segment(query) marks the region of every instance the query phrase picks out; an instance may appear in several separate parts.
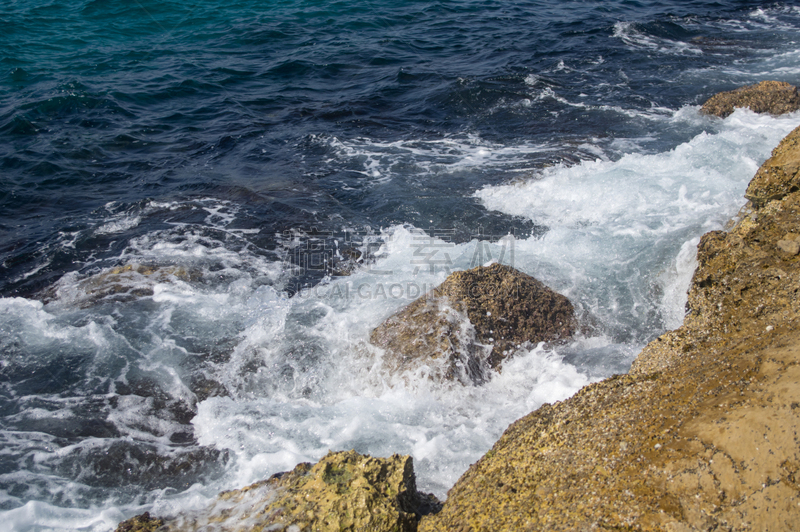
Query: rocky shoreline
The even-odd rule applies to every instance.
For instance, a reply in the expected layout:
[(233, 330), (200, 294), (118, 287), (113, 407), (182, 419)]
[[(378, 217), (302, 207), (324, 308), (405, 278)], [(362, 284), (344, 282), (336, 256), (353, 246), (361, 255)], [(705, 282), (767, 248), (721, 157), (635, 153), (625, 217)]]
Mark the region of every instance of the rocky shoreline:
[(443, 511), (423, 521), (419, 530), (573, 530), (604, 529), (627, 530), (791, 530), (800, 520), (800, 342), (800, 262), (798, 258), (800, 231), (800, 131), (798, 127), (781, 142), (757, 173), (746, 192), (751, 202), (741, 219), (727, 232), (714, 231), (704, 235), (698, 247), (698, 264), (689, 293), (689, 312), (682, 326), (651, 342), (639, 355), (629, 374), (613, 377), (586, 387), (567, 401), (543, 407), (511, 425), (491, 451), (469, 469), (450, 491)]
[[(684, 325), (657, 338), (642, 351), (628, 374), (612, 377), (586, 387), (566, 401), (544, 406), (512, 424), (494, 446), (457, 481), (440, 511), (437, 500), (416, 491), (410, 457), (375, 459), (351, 452), (331, 453), (316, 465), (302, 464), (293, 471), (238, 491), (223, 493), (205, 514), (164, 521), (144, 515), (120, 524), (118, 531), (156, 530), (322, 530), (419, 531), (576, 530), (788, 530), (800, 519), (800, 223), (800, 126), (780, 143), (747, 188), (748, 206), (730, 230), (704, 234), (698, 247), (698, 265), (691, 286)], [(797, 90), (765, 81), (764, 88), (791, 102), (775, 109), (796, 110)], [(741, 89), (726, 109), (766, 98)]]

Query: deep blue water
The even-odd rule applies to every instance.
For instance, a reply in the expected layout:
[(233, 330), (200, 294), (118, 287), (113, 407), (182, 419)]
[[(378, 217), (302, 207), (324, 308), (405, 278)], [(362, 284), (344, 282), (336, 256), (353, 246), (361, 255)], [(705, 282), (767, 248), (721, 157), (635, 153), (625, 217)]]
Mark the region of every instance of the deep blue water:
[[(379, 227), (399, 223), (470, 230), (480, 225), (500, 234), (514, 222), (486, 211), (469, 195), (480, 186), (507, 181), (507, 168), (480, 168), (439, 177), (421, 173), (415, 158), (392, 152), (391, 142), (417, 143), (476, 137), (491, 143), (556, 145), (556, 150), (529, 154), (519, 164), (529, 168), (585, 157), (579, 146), (590, 138), (605, 144), (618, 137), (641, 136), (642, 124), (614, 108), (642, 111), (701, 103), (707, 96), (747, 80), (723, 70), (727, 65), (754, 62), (793, 48), (793, 28), (798, 14), (787, 6), (748, 2), (289, 2), (142, 2), (135, 3), (15, 1), (2, 7), (0, 51), (0, 161), (0, 294), (30, 296), (67, 272), (96, 266), (98, 259), (115, 259), (129, 240), (175, 221), (198, 222), (196, 217), (157, 210), (144, 216), (139, 226), (112, 236), (92, 236), (92, 227), (103, 224), (109, 210), (139, 215), (146, 201), (181, 201), (210, 197), (233, 201), (241, 208), (238, 227), (260, 229), (247, 242), (267, 255), (277, 246), (273, 235), (292, 228), (335, 230), (343, 225)], [(342, 158), (334, 141), (348, 143), (362, 139), (387, 144), (380, 154), (396, 158), (383, 166), (394, 175), (390, 183), (376, 188), (364, 173), (365, 154)], [(747, 18), (761, 5), (770, 9), (777, 26)], [(684, 131), (659, 141), (653, 149), (689, 137)], [(558, 96), (520, 105), (547, 88)], [(63, 249), (64, 234), (76, 234), (69, 251)], [(429, 164), (448, 161), (446, 149)], [(558, 99), (589, 104), (589, 108), (564, 104)], [(535, 75), (535, 91), (525, 82)]]
[[(347, 419), (346, 408), (316, 389), (335, 341), (329, 335), (311, 339), (299, 327), (319, 327), (315, 308), (288, 309), (277, 339), (303, 337), (301, 350), (282, 350), (281, 363), (264, 362), (275, 339), (254, 339), (255, 312), (285, 304), (301, 286), (313, 286), (349, 262), (360, 268), (380, 258), (387, 228), (418, 229), (462, 246), (485, 233), (489, 242), (509, 233), (532, 242), (554, 230), (550, 219), (513, 208), (489, 210), (478, 191), (598, 160), (611, 165), (628, 155), (657, 156), (707, 134), (723, 134), (736, 126), (697, 117), (695, 107), (716, 92), (769, 78), (797, 83), (800, 76), (800, 8), (789, 2), (723, 1), (406, 1), (86, 1), (5, 0), (0, 8), (0, 295), (4, 304), (0, 316), (0, 505), (17, 530), (73, 529), (106, 530), (114, 520), (191, 490), (231, 488), (251, 479), (234, 466), (252, 459), (199, 436), (198, 405), (211, 396), (282, 401), (284, 418), (303, 426), (305, 400), (335, 409), (320, 416)], [(623, 369), (636, 349), (667, 326), (655, 293), (638, 296), (628, 277), (576, 272), (562, 288), (595, 315), (612, 348), (563, 355), (592, 378)], [(119, 298), (86, 296), (92, 276), (131, 263), (164, 270), (164, 279)], [(307, 448), (289, 428), (280, 460), (246, 468), (255, 476), (322, 452), (326, 438)], [(703, 224), (678, 235), (657, 260), (666, 265)], [(443, 492), (460, 471), (430, 469), (430, 488)], [(500, 423), (458, 459), (466, 464), (503, 429)], [(309, 241), (323, 249), (324, 268), (306, 264)], [(231, 377), (261, 368), (277, 372), (264, 382)], [(600, 286), (625, 286), (619, 301), (603, 303)], [(521, 267), (560, 279), (539, 258)], [(357, 438), (352, 446), (381, 453), (384, 443)], [(188, 287), (164, 304), (163, 285)], [(637, 275), (651, 265), (626, 263)], [(222, 293), (239, 299), (214, 304)]]

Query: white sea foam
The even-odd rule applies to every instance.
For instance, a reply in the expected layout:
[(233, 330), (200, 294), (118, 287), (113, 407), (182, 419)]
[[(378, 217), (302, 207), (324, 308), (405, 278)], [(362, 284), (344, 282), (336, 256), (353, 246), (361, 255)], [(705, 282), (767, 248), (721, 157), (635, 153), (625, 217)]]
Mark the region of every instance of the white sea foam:
[(618, 38), (628, 45), (634, 48), (639, 48), (656, 51), (662, 53), (677, 55), (684, 55), (686, 54), (699, 55), (703, 53), (701, 49), (691, 44), (670, 39), (650, 35), (638, 29), (635, 23), (621, 21), (614, 24), (614, 37)]
[(782, 20), (782, 15), (792, 15), (796, 16), (800, 11), (797, 6), (774, 5), (767, 7), (759, 7), (749, 13), (749, 17), (745, 20), (751, 24), (774, 31), (796, 31), (797, 25)]
[(125, 518), (123, 513), (118, 508), (111, 508), (102, 510), (90, 509), (71, 509), (54, 506), (43, 502), (30, 501), (23, 505), (2, 514), (5, 529), (14, 532), (31, 532), (45, 530), (52, 532), (71, 532), (78, 530), (89, 532), (104, 532), (114, 529), (119, 522)]
[(665, 328), (670, 329), (678, 328), (682, 323), (685, 316), (685, 308), (688, 298), (688, 288), (697, 265), (696, 252), (700, 237), (695, 237), (683, 243), (676, 258), (660, 275), (658, 281), (663, 290), (663, 295), (661, 305)]
[(497, 167), (507, 168), (512, 166), (526, 163), (528, 156), (555, 150), (557, 147), (534, 143), (510, 146), (491, 142), (474, 135), (468, 135), (459, 137), (427, 140), (404, 140), (385, 142), (367, 138), (358, 138), (345, 140), (334, 137), (322, 137), (314, 140), (327, 144), (335, 152), (337, 161), (348, 161), (356, 164), (359, 169), (355, 171), (373, 179), (372, 185), (386, 184), (391, 178), (397, 165), (403, 165), (411, 167), (417, 175), (425, 176), (468, 169), (483, 169)]
[(352, 362), (346, 364), (360, 380), (342, 380), (343, 374), (336, 371), (336, 389), (324, 398), (300, 400), (273, 398), (240, 399), (214, 398), (202, 403), (194, 423), (201, 443), (226, 448), (236, 454), (235, 484), (242, 485), (274, 472), (287, 469), (301, 461), (316, 461), (330, 449), (354, 449), (379, 456), (386, 456), (397, 452), (414, 456), (419, 486), (442, 496), (468, 465), (482, 454), (510, 422), (544, 403), (564, 399), (589, 382), (588, 378), (560, 360), (558, 355), (535, 349), (521, 353), (487, 384), (480, 387), (435, 384), (425, 380), (409, 381), (384, 375), (368, 361), (362, 360), (360, 368)]
[(770, 151), (797, 123), (797, 115), (775, 118), (755, 114), (747, 110), (738, 110), (723, 122), (718, 133), (703, 133), (667, 152), (648, 155), (628, 154), (617, 160), (586, 161), (574, 166), (561, 165), (545, 169), (525, 182), (510, 185), (486, 187), (476, 193), (488, 208), (529, 218), (550, 228), (542, 238), (532, 238), (517, 244), (517, 262), (550, 280), (552, 285), (570, 295), (587, 310), (600, 316), (608, 331), (629, 331), (650, 314), (653, 325), (675, 325), (682, 310), (678, 294), (685, 292), (690, 277), (687, 255), (691, 256), (691, 242), (704, 232), (721, 226), (741, 208), (743, 189)]
[(141, 221), (141, 216), (124, 216), (124, 215), (105, 223), (96, 229), (95, 234), (100, 235), (110, 234), (122, 232), (135, 227), (138, 226)]
[[(800, 50), (792, 50), (777, 54), (766, 54), (755, 61), (741, 61), (718, 68), (719, 72), (741, 83), (754, 83), (767, 79), (794, 82), (800, 71)], [(702, 71), (707, 74), (707, 70)]]

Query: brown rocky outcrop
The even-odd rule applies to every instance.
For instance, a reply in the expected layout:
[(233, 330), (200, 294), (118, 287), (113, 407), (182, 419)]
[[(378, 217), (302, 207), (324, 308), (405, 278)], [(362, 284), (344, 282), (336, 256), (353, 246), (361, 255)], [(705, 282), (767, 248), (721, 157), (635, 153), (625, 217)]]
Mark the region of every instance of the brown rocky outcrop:
[[(492, 449), (464, 474), (451, 490), (442, 511), (432, 516), (438, 504), (431, 496), (416, 493), (410, 457), (375, 459), (352, 453), (331, 453), (316, 465), (300, 464), (293, 471), (220, 496), (206, 512), (162, 522), (146, 514), (120, 524), (119, 532), (159, 528), (163, 530), (382, 530), (463, 531), (573, 530), (708, 531), (795, 530), (800, 522), (800, 188), (796, 187), (800, 157), (800, 127), (787, 136), (760, 169), (746, 191), (751, 204), (727, 232), (713, 231), (703, 236), (698, 247), (698, 264), (689, 293), (688, 313), (683, 325), (651, 342), (636, 359), (630, 373), (589, 385), (568, 400), (543, 407), (512, 424)], [(474, 343), (481, 346), (467, 303), (453, 306), (451, 297), (459, 290), (442, 287), (431, 294), (446, 308), (473, 327)], [(483, 270), (458, 273), (466, 278), (465, 286), (486, 282)], [(506, 305), (493, 298), (492, 317)], [(416, 303), (419, 312), (427, 312), (424, 299)], [(422, 339), (433, 344), (444, 332)]]
[(769, 113), (776, 115), (795, 111), (800, 109), (800, 95), (796, 87), (786, 82), (772, 81), (763, 81), (757, 84), (743, 87), (734, 90), (716, 94), (704, 103), (700, 111), (704, 113), (724, 118), (732, 114), (736, 107), (746, 107), (757, 113)]
[(566, 401), (545, 406), (512, 424), (493, 448), (463, 475), (450, 491), (442, 513), (423, 519), (419, 530), (515, 531), (520, 530), (792, 530), (800, 521), (800, 255), (800, 193), (784, 181), (795, 179), (792, 171), (771, 174), (771, 181), (758, 178), (771, 168), (786, 168), (781, 162), (800, 158), (799, 127), (781, 143), (748, 188), (748, 194), (761, 199), (728, 232), (716, 231), (704, 235), (698, 247), (698, 266), (689, 292), (689, 312), (682, 326), (650, 343), (638, 357), (628, 375), (613, 377), (585, 388)]
[(147, 514), (133, 518), (120, 524), (116, 532), (150, 532), (150, 528), (130, 528), (159, 522), (160, 532), (185, 532), (203, 530), (229, 532), (249, 530), (339, 532), (373, 531), (378, 532), (415, 532), (421, 515), (439, 510), (440, 504), (432, 495), (417, 492), (412, 457), (396, 455), (388, 458), (374, 458), (351, 451), (328, 454), (316, 464), (302, 463), (289, 472), (275, 475), (268, 479), (240, 489), (221, 493), (213, 503), (203, 511), (180, 516), (169, 520), (154, 519)]
[(484, 380), (486, 367), (497, 368), (503, 360), (526, 342), (535, 343), (569, 338), (577, 330), (573, 307), (567, 298), (553, 291), (534, 278), (511, 267), (495, 263), (491, 265), (453, 273), (441, 285), (388, 318), (370, 334), (370, 342), (386, 350), (390, 366), (400, 370), (423, 364), (438, 363), (444, 378), (456, 378), (464, 382), (480, 382)]

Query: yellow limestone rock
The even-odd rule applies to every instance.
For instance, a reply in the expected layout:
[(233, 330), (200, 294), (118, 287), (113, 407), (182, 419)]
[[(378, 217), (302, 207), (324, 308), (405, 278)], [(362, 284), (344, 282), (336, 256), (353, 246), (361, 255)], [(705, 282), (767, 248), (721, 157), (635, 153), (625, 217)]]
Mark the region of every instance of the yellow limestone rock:
[(763, 81), (757, 84), (743, 87), (730, 91), (719, 93), (711, 97), (701, 108), (701, 112), (723, 118), (733, 113), (735, 107), (746, 107), (757, 113), (770, 113), (774, 115), (778, 115), (800, 109), (800, 96), (796, 87), (786, 82), (772, 81)]
[[(351, 451), (328, 454), (316, 464), (302, 463), (292, 471), (280, 474), (238, 490), (224, 492), (205, 510), (164, 521), (161, 532), (184, 532), (206, 530), (221, 532), (281, 531), (298, 532), (303, 531), (326, 532), (362, 531), (379, 532), (415, 532), (420, 515), (437, 510), (441, 504), (431, 495), (418, 493), (416, 489), (412, 458), (408, 456), (394, 455), (388, 458), (374, 458)], [(121, 524), (116, 532), (128, 532), (121, 527), (132, 519)]]

